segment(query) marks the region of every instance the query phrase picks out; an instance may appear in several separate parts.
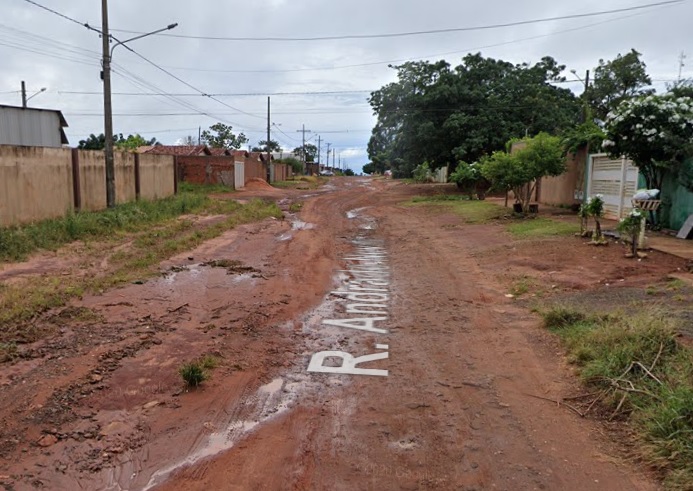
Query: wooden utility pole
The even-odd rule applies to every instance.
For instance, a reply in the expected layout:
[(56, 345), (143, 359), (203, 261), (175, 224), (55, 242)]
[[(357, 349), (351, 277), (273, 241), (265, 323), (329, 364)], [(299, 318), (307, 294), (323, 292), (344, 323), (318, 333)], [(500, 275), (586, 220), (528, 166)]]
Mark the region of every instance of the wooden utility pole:
[(310, 131), (305, 129), (305, 124), (303, 124), (301, 130), (296, 131), (302, 133), (302, 151), (303, 169), (305, 173), (306, 167), (306, 161), (307, 161), (306, 157), (305, 136), (306, 133), (312, 133), (311, 129)]

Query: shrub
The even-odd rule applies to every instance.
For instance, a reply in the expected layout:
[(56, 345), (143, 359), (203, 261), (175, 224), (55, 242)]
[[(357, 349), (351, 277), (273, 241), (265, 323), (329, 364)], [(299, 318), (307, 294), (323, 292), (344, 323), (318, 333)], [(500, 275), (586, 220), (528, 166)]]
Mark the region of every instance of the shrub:
[(206, 380), (207, 376), (201, 362), (191, 362), (183, 365), (179, 370), (180, 375), (188, 387), (196, 387)]

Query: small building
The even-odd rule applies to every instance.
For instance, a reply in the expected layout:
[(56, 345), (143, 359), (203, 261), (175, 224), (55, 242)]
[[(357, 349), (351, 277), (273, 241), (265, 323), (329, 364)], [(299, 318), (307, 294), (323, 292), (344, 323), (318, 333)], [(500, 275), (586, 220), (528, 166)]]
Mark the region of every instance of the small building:
[(58, 148), (69, 143), (64, 130), (68, 125), (61, 111), (35, 108), (25, 108), (16, 106), (0, 105), (0, 145), (44, 147), (51, 147)]

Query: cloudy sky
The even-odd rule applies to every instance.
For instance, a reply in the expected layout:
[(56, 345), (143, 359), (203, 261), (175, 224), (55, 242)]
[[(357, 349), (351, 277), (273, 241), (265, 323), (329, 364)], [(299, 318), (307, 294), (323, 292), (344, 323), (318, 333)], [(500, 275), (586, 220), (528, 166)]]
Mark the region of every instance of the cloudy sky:
[[(265, 137), (267, 95), (272, 94), (272, 137), (288, 150), (300, 145), (302, 124), (310, 131), (305, 137), (315, 145), (319, 134), (324, 155), (328, 141), (348, 165), (358, 171), (367, 160), (366, 146), (375, 120), (367, 102), (368, 93), (396, 79), (388, 64), (417, 59), (445, 59), (456, 65), (465, 53), (476, 52), (516, 63), (535, 62), (548, 54), (567, 66), (566, 76), (572, 80), (571, 68), (582, 74), (596, 66), (600, 58), (611, 59), (634, 48), (641, 52), (658, 92), (678, 77), (681, 52), (689, 54), (682, 76), (693, 79), (693, 36), (689, 27), (693, 14), (693, 0), (607, 15), (527, 24), (501, 28), (397, 37), (295, 41), (286, 39), (397, 33), (494, 25), (642, 6), (657, 0), (585, 0), (578, 2), (547, 0), (426, 0), (245, 0), (148, 1), (138, 0), (111, 0), (109, 10), (112, 35), (122, 40), (178, 22), (179, 26), (168, 33), (176, 37), (158, 35), (131, 42), (134, 50), (169, 73), (160, 70), (121, 46), (115, 50), (113, 84), (114, 128), (116, 133), (138, 133), (170, 145), (220, 120), (245, 133), (253, 145)], [(0, 104), (21, 105), (20, 82), (26, 80), (29, 96), (46, 87), (28, 105), (61, 110), (69, 121), (68, 137), (73, 145), (90, 134), (103, 132), (102, 86), (99, 75), (101, 41), (97, 33), (24, 0), (0, 0)], [(94, 0), (35, 0), (39, 3), (83, 24), (101, 28), (101, 2)], [(569, 85), (579, 94), (582, 84), (577, 80)], [(256, 38), (285, 38), (281, 40), (261, 41)], [(200, 37), (232, 38), (236, 40), (204, 39)], [(199, 94), (218, 94), (213, 99)]]

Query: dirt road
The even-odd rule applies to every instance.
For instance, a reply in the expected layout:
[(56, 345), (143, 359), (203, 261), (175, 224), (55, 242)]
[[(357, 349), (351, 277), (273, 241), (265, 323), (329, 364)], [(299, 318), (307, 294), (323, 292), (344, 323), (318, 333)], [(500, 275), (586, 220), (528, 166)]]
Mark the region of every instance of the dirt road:
[[(665, 255), (635, 268), (614, 249), (587, 249), (573, 237), (547, 240), (539, 251), (535, 242), (514, 242), (499, 224), (467, 226), (458, 216), (436, 209), (403, 205), (420, 190), (386, 180), (335, 179), (318, 191), (253, 190), (233, 195), (234, 200), (262, 194), (283, 204), (304, 203), (300, 213), (239, 228), (163, 264), (166, 276), (84, 299), (59, 314), (60, 335), (33, 348), (42, 354), (14, 364), (2, 372), (0, 481), (7, 489), (210, 490), (405, 490), (428, 489), (483, 490), (657, 490), (657, 484), (624, 457), (623, 449), (595, 422), (587, 420), (550, 400), (581, 392), (556, 340), (542, 329), (527, 304), (506, 296), (512, 277), (529, 272), (548, 281), (554, 294), (643, 286), (682, 265)], [(197, 390), (183, 391), (177, 370), (184, 361), (210, 354), (221, 360), (210, 379)], [(98, 321), (68, 315), (81, 307), (100, 314)]]

